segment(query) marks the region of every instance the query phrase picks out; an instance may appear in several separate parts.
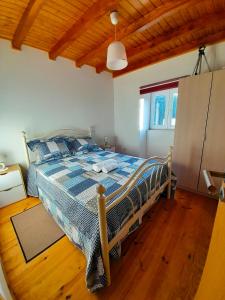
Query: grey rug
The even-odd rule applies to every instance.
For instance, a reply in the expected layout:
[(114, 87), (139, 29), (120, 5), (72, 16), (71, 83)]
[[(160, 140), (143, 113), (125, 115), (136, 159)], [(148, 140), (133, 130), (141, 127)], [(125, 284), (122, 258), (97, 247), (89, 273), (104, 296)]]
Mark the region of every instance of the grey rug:
[(60, 239), (65, 235), (64, 233), (48, 213), (42, 204), (39, 204), (35, 206), (12, 217), (11, 216), (11, 220), (26, 262), (28, 262), (48, 248)]

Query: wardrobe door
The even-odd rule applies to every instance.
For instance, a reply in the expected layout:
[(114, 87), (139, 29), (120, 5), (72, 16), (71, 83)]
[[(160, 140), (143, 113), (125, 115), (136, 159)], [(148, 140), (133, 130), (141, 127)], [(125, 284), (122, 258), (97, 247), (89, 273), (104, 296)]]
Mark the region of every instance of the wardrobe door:
[(178, 92), (178, 103), (175, 134), (174, 145), (173, 167), (178, 179), (178, 186), (193, 191), (197, 191), (200, 168), (205, 132), (208, 108), (212, 77), (212, 72), (185, 78), (180, 80)]
[[(224, 136), (225, 122), (225, 70), (221, 70), (213, 72), (212, 86), (208, 117), (206, 133), (206, 137), (204, 145), (204, 149), (203, 153), (201, 170), (199, 184), (198, 188), (199, 192), (207, 193), (206, 188), (202, 174), (202, 171), (205, 169), (214, 171), (225, 172), (225, 140)], [(221, 179), (217, 181), (219, 182), (215, 182), (219, 188), (221, 183)]]

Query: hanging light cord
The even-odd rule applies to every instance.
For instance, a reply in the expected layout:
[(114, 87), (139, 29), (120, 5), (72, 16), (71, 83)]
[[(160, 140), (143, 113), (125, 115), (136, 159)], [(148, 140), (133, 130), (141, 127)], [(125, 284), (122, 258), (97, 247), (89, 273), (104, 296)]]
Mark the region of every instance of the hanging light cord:
[(117, 39), (117, 23), (115, 26), (115, 42)]

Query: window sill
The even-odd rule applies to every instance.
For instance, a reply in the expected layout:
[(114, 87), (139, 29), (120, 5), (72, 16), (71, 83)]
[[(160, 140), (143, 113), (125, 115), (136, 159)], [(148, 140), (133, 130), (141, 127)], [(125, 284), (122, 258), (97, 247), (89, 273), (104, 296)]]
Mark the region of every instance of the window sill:
[(153, 131), (157, 130), (160, 131), (158, 130), (163, 131), (174, 131), (175, 129), (176, 128), (171, 129), (173, 128), (151, 128), (147, 130), (149, 131)]

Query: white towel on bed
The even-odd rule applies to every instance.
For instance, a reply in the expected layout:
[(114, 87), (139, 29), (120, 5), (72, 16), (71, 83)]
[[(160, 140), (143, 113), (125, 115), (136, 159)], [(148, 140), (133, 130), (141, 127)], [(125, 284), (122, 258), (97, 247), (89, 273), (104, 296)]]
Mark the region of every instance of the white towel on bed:
[(116, 162), (115, 160), (110, 162), (109, 162), (102, 167), (102, 171), (103, 173), (107, 173), (117, 168), (118, 166), (117, 160)]
[(97, 163), (92, 165), (92, 169), (96, 172), (101, 172), (102, 171), (103, 163), (104, 162), (99, 162)]
[[(96, 172), (100, 172), (103, 171), (105, 173), (107, 173), (114, 169), (118, 167), (118, 164), (116, 160), (112, 159), (107, 159), (109, 160), (102, 161), (92, 165), (92, 169)], [(103, 170), (104, 168), (104, 171)]]

